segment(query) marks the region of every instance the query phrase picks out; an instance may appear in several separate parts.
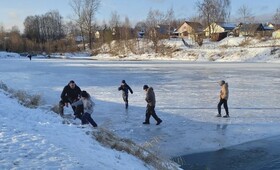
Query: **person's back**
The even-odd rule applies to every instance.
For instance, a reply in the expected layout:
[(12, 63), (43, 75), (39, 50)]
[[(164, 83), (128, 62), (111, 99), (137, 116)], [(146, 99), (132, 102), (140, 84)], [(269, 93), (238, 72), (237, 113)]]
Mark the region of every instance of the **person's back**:
[(151, 87), (150, 86), (147, 90), (146, 96), (146, 100), (150, 106), (155, 106), (156, 102), (155, 94), (153, 88)]
[(224, 83), (221, 87), (221, 91), (220, 95), (221, 93), (220, 97), (223, 99), (229, 100), (228, 99), (229, 96), (228, 83)]
[(83, 110), (84, 108), (83, 112), (84, 112), (81, 118), (82, 124), (85, 124), (90, 123), (93, 127), (97, 127), (97, 126), (96, 122), (92, 119), (91, 115), (93, 112), (95, 103), (91, 100), (91, 98), (90, 94), (85, 91), (82, 91), (81, 94), (81, 99), (78, 101), (73, 103), (72, 106), (76, 106), (80, 104), (81, 102), (83, 105)]
[(93, 113), (94, 108), (95, 104), (91, 99), (90, 95), (87, 95), (90, 97), (83, 99), (82, 97), (82, 100), (84, 108), (84, 112), (91, 114)]

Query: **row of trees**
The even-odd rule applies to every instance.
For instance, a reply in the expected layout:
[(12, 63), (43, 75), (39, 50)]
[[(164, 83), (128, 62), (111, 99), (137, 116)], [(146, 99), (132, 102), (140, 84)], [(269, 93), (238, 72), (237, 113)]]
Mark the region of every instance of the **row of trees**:
[[(157, 10), (150, 10), (145, 20), (137, 23), (133, 29), (128, 17), (126, 17), (123, 22), (117, 12), (113, 12), (109, 21), (98, 24), (95, 14), (99, 9), (101, 4), (101, 0), (70, 0), (69, 4), (73, 11), (73, 15), (67, 23), (65, 21), (58, 11), (51, 11), (42, 15), (28, 16), (24, 22), (24, 32), (22, 35), (16, 26), (9, 32), (5, 32), (3, 25), (0, 29), (0, 49), (22, 52), (30, 51), (43, 52), (43, 51), (48, 53), (52, 52), (75, 51), (81, 49), (86, 49), (86, 45), (90, 49), (95, 48), (105, 43), (108, 43), (111, 49), (110, 43), (114, 40), (121, 50), (131, 48), (131, 41), (134, 41), (133, 45), (137, 44), (137, 32), (144, 31), (147, 45), (150, 41), (155, 52), (159, 52), (162, 45), (160, 40), (164, 38), (170, 37), (170, 35), (172, 28), (178, 28), (185, 19), (175, 19), (174, 11), (171, 7), (168, 11), (164, 12)], [(189, 21), (199, 22), (208, 27), (213, 22), (225, 22), (229, 20), (230, 16), (230, 0), (198, 0), (196, 4), (198, 15), (189, 19)], [(244, 22), (253, 22), (254, 18), (249, 7), (242, 5), (238, 12), (240, 16), (239, 21)], [(276, 22), (280, 23), (280, 9), (277, 9), (274, 19)], [(80, 35), (82, 44), (81, 48), (77, 48), (76, 39), (74, 39)], [(161, 25), (165, 25), (169, 31), (164, 34), (160, 31)]]

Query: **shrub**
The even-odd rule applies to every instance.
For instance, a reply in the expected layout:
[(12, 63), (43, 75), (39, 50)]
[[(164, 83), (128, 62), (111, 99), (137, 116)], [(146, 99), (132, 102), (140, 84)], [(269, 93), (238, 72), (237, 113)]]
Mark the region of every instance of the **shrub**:
[(41, 100), (41, 96), (37, 94), (33, 95), (29, 94), (25, 91), (21, 90), (16, 90), (9, 88), (8, 87), (6, 84), (1, 81), (0, 84), (0, 88), (9, 93), (12, 98), (16, 98), (19, 102), (21, 104), (25, 106), (26, 107), (32, 108), (36, 108), (40, 104)]
[[(165, 170), (170, 169), (178, 169), (177, 164), (169, 160), (166, 160), (162, 159), (156, 154), (148, 150), (144, 147), (138, 145), (131, 140), (129, 139), (125, 139), (117, 137), (115, 134), (103, 128), (99, 128), (98, 131), (93, 131), (92, 134), (96, 139), (99, 142), (104, 145), (116, 150), (120, 151), (124, 151), (128, 153), (137, 157), (146, 163), (152, 166), (157, 169)], [(154, 143), (158, 143), (158, 138), (154, 138), (151, 142), (147, 142), (145, 143), (146, 147), (148, 147), (154, 145)]]

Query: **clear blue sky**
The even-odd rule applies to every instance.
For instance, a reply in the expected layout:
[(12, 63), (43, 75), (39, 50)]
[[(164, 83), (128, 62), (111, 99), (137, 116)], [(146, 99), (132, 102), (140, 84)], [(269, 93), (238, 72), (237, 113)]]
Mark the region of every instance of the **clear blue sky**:
[[(159, 10), (165, 12), (172, 7), (174, 8), (176, 18), (187, 19), (195, 15), (196, 11), (195, 7), (198, 0), (101, 0), (101, 7), (97, 13), (96, 18), (100, 21), (104, 20), (108, 21), (110, 17), (112, 12), (115, 11), (120, 15), (123, 21), (126, 15), (132, 23), (143, 20), (147, 17), (147, 14), (150, 9)], [(69, 4), (69, 0), (1, 0), (0, 5), (0, 23), (7, 29), (11, 28), (11, 26), (16, 25), (22, 30), (23, 28), (23, 22), (26, 17), (32, 15), (40, 15), (50, 11), (51, 10), (58, 10), (60, 14), (66, 19), (73, 14), (71, 8)], [(280, 0), (231, 0), (231, 16), (237, 16), (237, 10), (244, 4), (248, 6), (251, 10), (254, 15), (259, 16), (257, 15), (274, 14), (277, 8), (280, 8)]]

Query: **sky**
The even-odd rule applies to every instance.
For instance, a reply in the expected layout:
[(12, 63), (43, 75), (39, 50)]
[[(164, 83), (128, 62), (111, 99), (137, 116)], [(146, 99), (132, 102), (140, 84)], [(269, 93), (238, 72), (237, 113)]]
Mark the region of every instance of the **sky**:
[[(197, 0), (140, 0), (142, 1), (134, 0), (101, 0), (101, 6), (96, 16), (97, 19), (101, 22), (104, 20), (108, 21), (112, 13), (112, 12), (116, 11), (120, 16), (122, 20), (127, 16), (133, 24), (146, 18), (147, 14), (150, 9), (157, 10), (164, 12), (171, 8), (173, 8), (175, 12), (175, 17), (182, 19), (187, 19), (195, 15), (196, 11), (196, 4)], [(18, 0), (1, 0), (0, 15), (0, 24), (4, 25), (4, 27), (8, 29), (15, 25), (17, 25), (22, 31), (24, 19), (28, 16), (39, 15), (44, 14), (52, 10), (58, 10), (63, 17), (68, 20), (73, 13), (69, 4), (69, 0), (24, 0), (26, 1)], [(280, 0), (270, 0), (268, 4), (267, 1), (261, 0), (231, 0), (231, 12), (232, 16), (237, 15), (238, 8), (244, 4), (249, 7), (254, 15), (264, 15), (271, 14), (275, 13), (276, 9), (280, 7)]]

